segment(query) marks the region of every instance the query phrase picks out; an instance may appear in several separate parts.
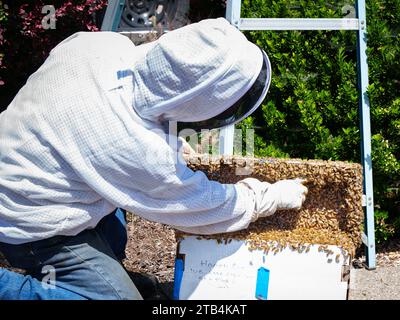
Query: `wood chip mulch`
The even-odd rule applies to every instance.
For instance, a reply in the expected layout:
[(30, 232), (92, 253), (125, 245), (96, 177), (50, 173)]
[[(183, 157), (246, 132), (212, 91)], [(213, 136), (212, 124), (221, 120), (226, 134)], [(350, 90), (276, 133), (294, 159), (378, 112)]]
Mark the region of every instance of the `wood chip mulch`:
[[(390, 240), (385, 243), (381, 244), (377, 244), (376, 263), (377, 268), (381, 267), (385, 267), (400, 266), (400, 239), (396, 239)], [(363, 248), (359, 248), (358, 253), (359, 253), (354, 262), (353, 265), (361, 265), (361, 262), (365, 261), (365, 257), (364, 253)]]
[(176, 247), (175, 232), (168, 226), (148, 221), (132, 214), (128, 219), (128, 244), (126, 250), (127, 259), (124, 260), (124, 265), (128, 271), (145, 273), (155, 275), (160, 282), (169, 282), (173, 281), (174, 275), (174, 263), (176, 251)]

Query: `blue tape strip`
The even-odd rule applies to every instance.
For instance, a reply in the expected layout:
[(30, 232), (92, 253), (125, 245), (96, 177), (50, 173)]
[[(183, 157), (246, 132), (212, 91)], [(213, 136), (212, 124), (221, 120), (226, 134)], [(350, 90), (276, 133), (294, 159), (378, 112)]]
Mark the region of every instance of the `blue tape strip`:
[(173, 298), (175, 300), (179, 300), (179, 295), (181, 286), (182, 276), (183, 278), (184, 263), (183, 259), (175, 259), (174, 281)]
[(123, 78), (133, 75), (133, 71), (128, 69), (126, 70), (121, 70), (117, 71), (117, 76), (118, 80), (122, 78)]
[(256, 299), (263, 300), (267, 300), (268, 296), (269, 278), (270, 272), (271, 271), (263, 267), (259, 267), (257, 274), (256, 289), (255, 295)]

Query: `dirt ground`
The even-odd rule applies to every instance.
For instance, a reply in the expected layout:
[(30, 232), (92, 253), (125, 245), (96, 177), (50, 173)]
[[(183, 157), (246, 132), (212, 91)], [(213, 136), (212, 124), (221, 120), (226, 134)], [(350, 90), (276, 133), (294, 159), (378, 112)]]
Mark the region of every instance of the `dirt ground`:
[[(127, 258), (124, 262), (125, 267), (129, 272), (152, 274), (157, 278), (161, 285), (162, 290), (170, 296), (172, 292), (174, 273), (174, 261), (176, 250), (175, 232), (167, 226), (147, 221), (133, 215), (128, 217), (128, 232), (129, 240), (126, 252)], [(361, 250), (359, 255), (353, 262), (349, 295), (349, 299), (359, 300), (360, 299), (400, 299), (400, 239), (377, 246), (377, 269), (373, 271), (369, 271), (363, 268), (361, 263), (364, 259)], [(6, 262), (0, 258), (0, 267), (7, 267)]]
[(366, 258), (362, 255), (353, 261), (353, 268), (350, 275), (349, 295), (348, 296), (349, 300), (400, 300), (400, 239), (397, 240), (390, 241), (382, 245), (378, 245), (376, 258), (377, 266), (375, 270), (368, 270), (362, 267), (362, 262)]

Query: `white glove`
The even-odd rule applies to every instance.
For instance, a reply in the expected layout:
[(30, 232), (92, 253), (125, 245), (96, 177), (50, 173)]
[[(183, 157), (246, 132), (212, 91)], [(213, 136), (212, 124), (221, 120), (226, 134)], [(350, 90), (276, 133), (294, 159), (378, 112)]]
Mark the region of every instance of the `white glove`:
[(294, 179), (292, 180), (284, 180), (278, 181), (271, 185), (268, 195), (274, 198), (277, 203), (277, 210), (284, 209), (300, 209), (305, 200), (308, 190), (303, 184), (307, 181), (303, 179)]
[(178, 137), (178, 147), (181, 153), (184, 158), (189, 158), (189, 157), (194, 155), (197, 154), (196, 152), (186, 140), (182, 137)]
[(245, 187), (254, 194), (255, 203), (253, 215), (251, 219), (252, 222), (256, 221), (259, 217), (265, 217), (274, 214), (276, 210), (285, 209), (300, 209), (305, 199), (308, 189), (302, 184), (306, 181), (302, 179), (286, 180), (282, 180), (272, 184), (266, 182), (262, 182), (254, 178), (247, 178), (237, 183), (238, 187)]
[(245, 188), (247, 192), (251, 192), (249, 196), (254, 196), (254, 206), (252, 214), (251, 221), (252, 222), (256, 221), (259, 217), (263, 217), (271, 215), (277, 210), (276, 202), (273, 197), (268, 197), (267, 193), (271, 185), (271, 184), (266, 182), (262, 182), (257, 179), (253, 178), (247, 178), (236, 183), (239, 188)]

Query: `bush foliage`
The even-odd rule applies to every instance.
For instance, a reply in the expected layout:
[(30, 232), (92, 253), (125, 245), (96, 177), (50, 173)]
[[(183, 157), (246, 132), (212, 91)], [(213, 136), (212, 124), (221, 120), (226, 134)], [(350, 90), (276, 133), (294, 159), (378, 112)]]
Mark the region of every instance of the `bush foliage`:
[[(29, 76), (43, 63), (51, 49), (68, 36), (78, 31), (98, 31), (94, 14), (106, 6), (107, 0), (77, 0), (71, 1), (61, 0), (49, 1), (39, 0), (35, 1), (7, 0), (0, 4), (0, 48), (0, 58), (3, 56), (0, 66), (0, 112), (9, 104), (13, 97)], [(56, 10), (55, 15), (56, 20), (55, 29), (43, 28), (42, 21), (45, 26), (48, 21), (46, 17), (50, 12), (42, 9), (46, 5), (53, 5)], [(6, 19), (2, 18), (6, 12)]]

